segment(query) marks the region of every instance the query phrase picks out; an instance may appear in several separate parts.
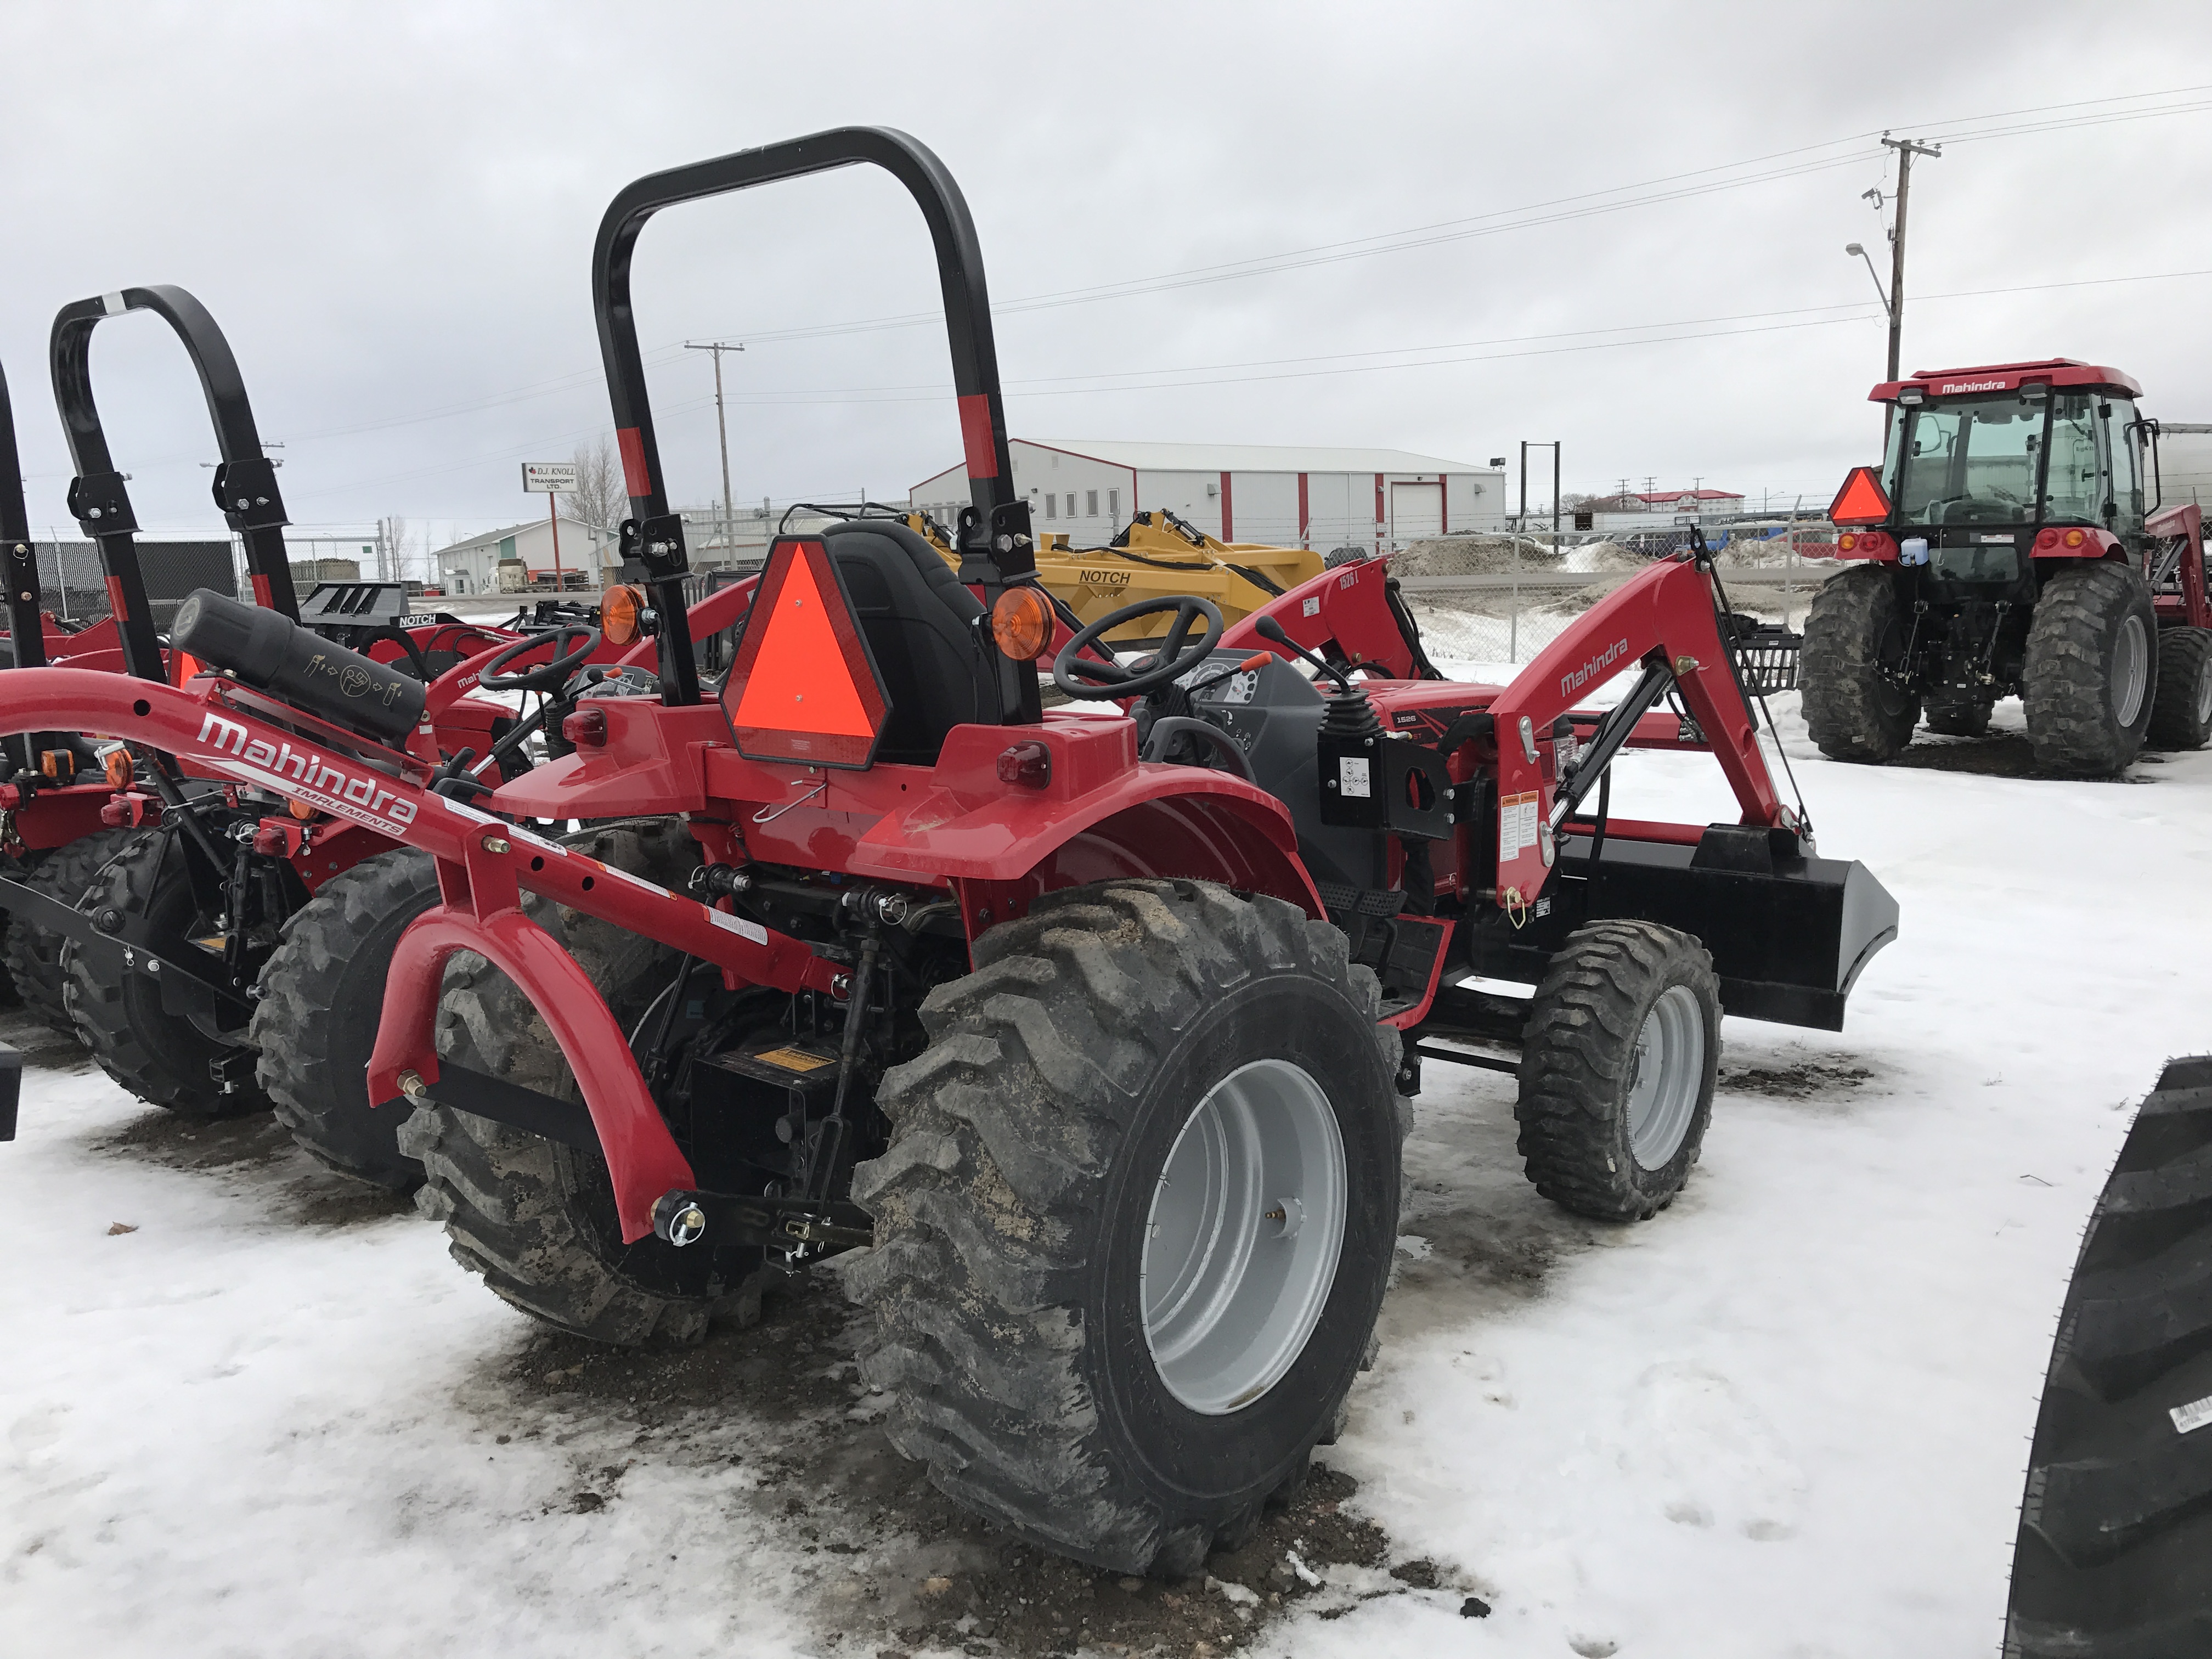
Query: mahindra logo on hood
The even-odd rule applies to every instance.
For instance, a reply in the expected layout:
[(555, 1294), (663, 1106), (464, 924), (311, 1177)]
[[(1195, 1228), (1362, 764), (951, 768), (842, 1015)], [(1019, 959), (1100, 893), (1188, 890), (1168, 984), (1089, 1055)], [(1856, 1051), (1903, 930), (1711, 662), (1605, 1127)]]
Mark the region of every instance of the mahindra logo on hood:
[(1619, 662), (1629, 651), (1629, 641), (1624, 638), (1598, 653), (1583, 666), (1563, 676), (1560, 681), (1561, 696), (1570, 696), (1592, 684), (1603, 672)]

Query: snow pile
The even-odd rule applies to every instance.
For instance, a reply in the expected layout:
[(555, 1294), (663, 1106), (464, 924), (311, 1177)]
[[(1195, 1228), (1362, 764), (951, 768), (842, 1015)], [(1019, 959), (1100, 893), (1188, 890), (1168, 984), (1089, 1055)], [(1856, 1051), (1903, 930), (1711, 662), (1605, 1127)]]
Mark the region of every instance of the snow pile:
[[(2212, 1048), (2201, 981), (2174, 945), (2212, 930), (2212, 883), (2112, 895), (2048, 878), (2057, 867), (2203, 869), (2212, 858), (2212, 754), (2138, 765), (2123, 783), (2049, 782), (1821, 761), (1784, 697), (1773, 700), (1826, 854), (1865, 861), (1901, 902), (1902, 937), (1867, 969), (1842, 1034), (1728, 1021), (1720, 1094), (1703, 1163), (1669, 1212), (1627, 1230), (1578, 1222), (1538, 1198), (1518, 1173), (1510, 1077), (1430, 1062), (1407, 1158), (1412, 1188), (1378, 1366), (1355, 1388), (1347, 1434), (1322, 1458), (1360, 1484), (1342, 1507), (1386, 1532), (1394, 1568), (1322, 1565), (1310, 1531), (1288, 1546), (1328, 1589), (1256, 1607), (1247, 1651), (1310, 1659), (1435, 1653), (1534, 1659), (1830, 1659), (1989, 1651), (1999, 1624), (2028, 1434), (2078, 1234), (2137, 1101), (2167, 1055)], [(264, 1124), (198, 1128), (126, 1100), (72, 1053), (33, 1053), (18, 1140), (0, 1152), (0, 1652), (186, 1659), (279, 1652), (368, 1659), (496, 1655), (951, 1655), (957, 1647), (879, 1634), (994, 1543), (940, 1525), (910, 1467), (890, 1456), (819, 1315), (795, 1360), (791, 1326), (720, 1339), (702, 1360), (598, 1355), (537, 1331), (449, 1261), (437, 1230), (319, 1173)], [(1629, 752), (1617, 763), (1615, 814), (1703, 822), (1735, 814), (1710, 757)], [(687, 1363), (692, 1395), (662, 1403), (652, 1379)], [(757, 1385), (765, 1366), (800, 1385), (789, 1399)], [(967, 1649), (1016, 1651), (1005, 1626)], [(1197, 1582), (1172, 1593), (1231, 1607)]]
[(1404, 550), (1391, 556), (1391, 574), (1397, 576), (1447, 576), (1508, 574), (1517, 567), (1523, 569), (1547, 569), (1559, 566), (1564, 555), (1550, 543), (1525, 536), (1465, 535), (1413, 541)]

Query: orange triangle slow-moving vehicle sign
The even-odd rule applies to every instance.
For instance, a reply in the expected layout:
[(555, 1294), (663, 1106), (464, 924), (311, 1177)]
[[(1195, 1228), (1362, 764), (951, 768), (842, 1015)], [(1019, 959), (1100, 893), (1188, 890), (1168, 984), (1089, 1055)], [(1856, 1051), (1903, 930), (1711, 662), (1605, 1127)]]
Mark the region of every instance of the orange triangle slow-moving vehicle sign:
[(720, 697), (738, 752), (750, 759), (855, 769), (868, 767), (890, 711), (889, 700), (823, 541), (788, 537), (775, 542)]
[(1831, 522), (1838, 525), (1868, 525), (1885, 522), (1891, 514), (1891, 503), (1881, 484), (1877, 468), (1863, 465), (1851, 470), (1832, 504), (1829, 515)]

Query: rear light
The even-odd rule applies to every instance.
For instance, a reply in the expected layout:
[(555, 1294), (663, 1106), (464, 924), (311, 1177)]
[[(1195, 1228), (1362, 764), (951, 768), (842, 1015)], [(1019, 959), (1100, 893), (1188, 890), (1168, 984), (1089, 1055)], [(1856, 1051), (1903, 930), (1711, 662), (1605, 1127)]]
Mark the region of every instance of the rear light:
[(2059, 532), (2054, 528), (2045, 528), (2039, 533), (2035, 542), (2036, 550), (2040, 552), (2046, 552), (2056, 549), (2059, 544)]
[(607, 590), (603, 595), (600, 609), (600, 625), (603, 637), (607, 643), (617, 646), (628, 645), (638, 636), (640, 617), (643, 608), (641, 592), (634, 586), (619, 586)]
[(2063, 545), (2070, 550), (2082, 546), (2087, 539), (2087, 532), (2077, 528), (2065, 532), (2063, 539)]
[(1051, 749), (1042, 742), (1032, 740), (1014, 744), (1001, 752), (997, 760), (997, 775), (1002, 782), (1035, 788), (1044, 788), (1051, 781)]
[(1043, 596), (1034, 587), (1018, 585), (1002, 591), (991, 612), (993, 635), (1001, 652), (1011, 659), (1021, 662), (1036, 658), (1046, 647), (1052, 636), (1052, 611)]
[(578, 710), (564, 717), (560, 729), (562, 739), (577, 747), (602, 747), (607, 739), (608, 723), (604, 709), (594, 708)]
[(59, 783), (66, 784), (73, 781), (77, 768), (75, 752), (66, 750), (48, 750), (40, 752), (40, 772), (45, 777)]
[(1841, 552), (1850, 552), (1855, 550), (1857, 545), (1858, 538), (1854, 534), (1846, 532), (1838, 538), (1838, 548)]
[(103, 763), (106, 781), (111, 788), (120, 790), (127, 788), (133, 781), (134, 770), (132, 756), (127, 747), (118, 744), (106, 750), (103, 756)]

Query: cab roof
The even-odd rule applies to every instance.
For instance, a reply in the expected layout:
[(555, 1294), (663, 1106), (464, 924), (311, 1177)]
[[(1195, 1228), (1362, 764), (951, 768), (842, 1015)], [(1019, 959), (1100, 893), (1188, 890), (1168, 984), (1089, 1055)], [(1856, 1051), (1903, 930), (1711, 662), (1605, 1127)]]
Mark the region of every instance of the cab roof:
[(2059, 358), (1966, 368), (1918, 371), (1907, 380), (1878, 384), (1869, 394), (1869, 401), (1895, 402), (1903, 390), (1917, 390), (1925, 396), (1944, 396), (1971, 392), (2014, 390), (2025, 384), (2037, 383), (2060, 387), (2095, 387), (2139, 398), (2142, 388), (2132, 377), (2121, 371), (2075, 360)]

